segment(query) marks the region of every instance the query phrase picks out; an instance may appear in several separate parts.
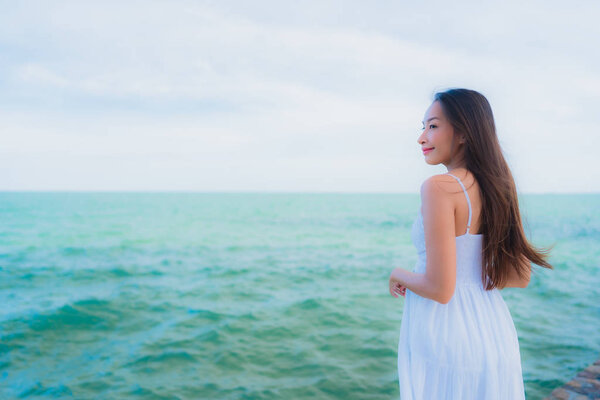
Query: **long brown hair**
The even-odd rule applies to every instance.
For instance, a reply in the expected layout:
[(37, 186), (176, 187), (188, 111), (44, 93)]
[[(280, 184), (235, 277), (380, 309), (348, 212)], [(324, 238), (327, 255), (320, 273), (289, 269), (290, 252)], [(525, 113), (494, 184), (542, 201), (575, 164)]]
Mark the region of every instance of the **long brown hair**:
[(475, 177), (480, 189), (482, 204), (480, 233), (483, 234), (482, 280), (487, 291), (496, 287), (503, 288), (508, 280), (510, 270), (514, 268), (521, 278), (525, 278), (531, 269), (531, 263), (554, 270), (547, 260), (553, 245), (547, 248), (536, 248), (528, 242), (523, 229), (519, 208), (516, 186), (498, 140), (492, 109), (486, 97), (476, 91), (462, 88), (454, 88), (435, 93), (433, 101), (439, 101), (446, 117), (454, 128), (454, 134), (463, 134), (465, 138), (464, 148), (465, 166)]

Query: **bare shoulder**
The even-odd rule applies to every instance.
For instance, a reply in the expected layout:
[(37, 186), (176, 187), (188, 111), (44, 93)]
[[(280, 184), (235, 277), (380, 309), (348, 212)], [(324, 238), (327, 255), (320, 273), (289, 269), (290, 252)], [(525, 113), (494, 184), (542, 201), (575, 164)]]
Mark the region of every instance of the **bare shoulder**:
[(438, 208), (441, 209), (453, 209), (454, 205), (452, 195), (451, 197), (452, 180), (453, 178), (445, 174), (441, 174), (437, 175), (434, 175), (426, 179), (422, 184), (420, 189), (422, 202), (424, 210)]
[(421, 191), (421, 195), (442, 196), (450, 198), (450, 196), (444, 196), (444, 194), (448, 195), (449, 193), (448, 189), (450, 189), (455, 179), (445, 174), (437, 174), (439, 175), (434, 175), (426, 179), (422, 184), (420, 189)]

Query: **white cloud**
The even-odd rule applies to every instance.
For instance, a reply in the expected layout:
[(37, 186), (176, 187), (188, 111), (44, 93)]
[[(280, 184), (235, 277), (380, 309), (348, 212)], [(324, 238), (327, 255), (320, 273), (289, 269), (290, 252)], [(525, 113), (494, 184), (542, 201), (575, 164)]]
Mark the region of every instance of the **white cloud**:
[[(0, 41), (6, 55), (0, 66), (6, 79), (0, 82), (1, 129), (6, 168), (13, 168), (11, 175), (23, 178), (0, 182), (0, 189), (42, 186), (93, 190), (95, 182), (67, 174), (35, 163), (41, 153), (67, 168), (70, 159), (86, 165), (78, 170), (104, 171), (99, 184), (121, 190), (141, 181), (143, 170), (131, 169), (125, 181), (121, 168), (115, 168), (114, 157), (163, 171), (149, 184), (158, 189), (170, 187), (174, 175), (187, 189), (236, 188), (274, 190), (416, 191), (424, 176), (443, 171), (443, 167), (430, 168), (423, 162), (416, 139), (421, 119), (434, 91), (454, 85), (475, 88), (488, 96), (496, 116), (500, 139), (526, 191), (561, 190), (552, 182), (539, 183), (536, 173), (553, 174), (561, 167), (572, 173), (585, 169), (597, 175), (599, 167), (581, 155), (581, 143), (565, 140), (564, 131), (593, 132), (585, 138), (588, 145), (598, 146), (596, 107), (600, 86), (597, 55), (589, 50), (600, 28), (584, 23), (591, 18), (588, 11), (544, 3), (499, 7), (461, 4), (443, 13), (418, 5), (350, 4), (343, 12), (329, 3), (307, 3), (300, 12), (292, 4), (268, 3), (263, 15), (239, 2), (82, 2), (35, 3), (36, 13), (26, 11), (33, 5), (26, 2), (11, 4), (0, 17)], [(576, 186), (589, 191), (589, 183), (582, 180)], [(245, 171), (233, 174), (238, 162)], [(592, 39), (583, 45), (579, 39), (584, 36)], [(17, 162), (28, 157), (32, 165)], [(365, 175), (373, 179), (349, 179)], [(37, 169), (28, 176), (27, 168)], [(536, 166), (525, 168), (525, 161)]]

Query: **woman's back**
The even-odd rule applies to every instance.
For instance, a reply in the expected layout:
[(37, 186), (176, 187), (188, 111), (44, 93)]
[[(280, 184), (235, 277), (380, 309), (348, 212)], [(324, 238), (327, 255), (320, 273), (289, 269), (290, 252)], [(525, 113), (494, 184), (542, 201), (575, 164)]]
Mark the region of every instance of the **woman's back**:
[[(455, 237), (456, 247), (456, 285), (453, 297), (446, 305), (407, 290), (402, 318), (398, 352), (398, 365), (401, 400), (418, 399), (525, 399), (517, 333), (509, 311), (498, 289), (486, 291), (481, 280), (483, 235), (471, 233), (473, 212), (469, 194), (461, 180), (455, 175), (449, 174), (461, 186), (462, 202), (466, 202), (466, 215), (457, 211), (456, 220), (466, 219), (462, 226), (466, 228)], [(426, 269), (426, 248), (422, 213), (418, 214), (412, 228), (412, 240), (418, 252), (418, 259), (413, 271), (424, 273)]]
[[(452, 173), (442, 174), (448, 178), (443, 181), (446, 189), (453, 201), (455, 212), (455, 224), (457, 237), (465, 233), (465, 227), (468, 228), (469, 233), (474, 234), (479, 232), (481, 223), (481, 197), (479, 191), (479, 185), (472, 173), (463, 168), (454, 169)], [(469, 212), (471, 218), (469, 224)]]
[[(449, 173), (446, 174), (454, 181), (456, 186), (460, 184), (458, 192), (449, 187), (449, 193), (459, 193), (462, 204), (457, 204), (456, 211), (456, 220), (465, 222), (457, 222), (456, 226), (462, 226), (461, 231), (457, 233), (455, 240), (456, 242), (456, 256), (457, 260), (456, 265), (457, 268), (456, 273), (457, 285), (467, 283), (482, 286), (481, 279), (482, 248), (483, 240), (483, 234), (472, 234), (473, 211), (472, 213), (473, 203), (470, 199), (467, 188), (457, 176)], [(412, 241), (418, 252), (418, 261), (413, 271), (424, 273), (426, 264), (426, 250), (422, 211), (413, 224), (411, 234)], [(473, 185), (474, 189), (478, 188)]]

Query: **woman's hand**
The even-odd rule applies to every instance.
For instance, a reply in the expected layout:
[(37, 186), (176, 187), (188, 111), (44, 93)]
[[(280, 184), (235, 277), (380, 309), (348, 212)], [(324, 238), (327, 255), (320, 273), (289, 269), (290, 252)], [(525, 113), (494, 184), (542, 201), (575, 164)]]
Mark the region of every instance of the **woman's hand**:
[(396, 270), (399, 268), (395, 268), (390, 275), (389, 282), (389, 286), (390, 294), (394, 297), (398, 298), (398, 294), (399, 295), (405, 296), (407, 288), (400, 282), (396, 276)]

